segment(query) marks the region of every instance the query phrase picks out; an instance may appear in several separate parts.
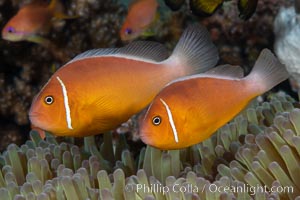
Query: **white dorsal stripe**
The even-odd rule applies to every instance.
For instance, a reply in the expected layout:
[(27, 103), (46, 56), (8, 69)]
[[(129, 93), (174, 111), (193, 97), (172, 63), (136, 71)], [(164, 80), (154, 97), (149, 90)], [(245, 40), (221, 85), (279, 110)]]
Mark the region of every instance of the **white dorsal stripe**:
[(75, 57), (70, 61), (67, 64), (80, 60), (85, 59), (91, 58), (110, 57), (123, 58), (127, 59), (140, 61), (152, 63), (156, 64), (157, 63), (162, 62), (168, 58), (169, 56), (168, 50), (161, 44), (156, 42), (144, 41), (134, 41), (121, 48), (105, 48), (95, 49), (89, 50), (80, 54)]
[(225, 76), (219, 75), (209, 74), (203, 73), (201, 74), (195, 74), (191, 75), (178, 78), (172, 81), (171, 81), (164, 86), (164, 88), (168, 86), (177, 82), (180, 82), (193, 79), (202, 78), (212, 78), (228, 80), (241, 80), (241, 78), (235, 77), (237, 78)]
[(67, 90), (62, 80), (57, 76), (58, 77), (56, 77), (60, 84), (61, 85), (64, 99), (64, 104), (65, 108), (66, 118), (67, 125), (69, 129), (73, 129), (72, 124), (72, 122), (71, 117), (69, 104), (68, 99)]
[(160, 98), (160, 100), (163, 104), (165, 107), (167, 112), (170, 125), (171, 125), (174, 136), (175, 142), (178, 143), (178, 136), (175, 124), (174, 123), (174, 122), (171, 110), (170, 109), (166, 102)]

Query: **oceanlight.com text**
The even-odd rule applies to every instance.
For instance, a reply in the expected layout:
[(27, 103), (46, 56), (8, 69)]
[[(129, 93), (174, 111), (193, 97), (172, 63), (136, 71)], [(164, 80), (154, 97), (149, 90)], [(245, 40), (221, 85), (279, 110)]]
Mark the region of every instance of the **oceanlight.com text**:
[(293, 193), (295, 189), (291, 186), (272, 186), (270, 189), (266, 186), (256, 185), (258, 186), (251, 186), (247, 184), (246, 184), (239, 186), (222, 186), (214, 184), (206, 184), (202, 187), (200, 188), (194, 185), (190, 184), (186, 184), (182, 185), (176, 184), (169, 186), (165, 186), (161, 184), (152, 184), (148, 185), (144, 184), (129, 184), (125, 186), (125, 192), (138, 192), (149, 193), (161, 193), (165, 195), (170, 192), (180, 193), (178, 192), (185, 193), (187, 192), (192, 193), (202, 193), (206, 191), (208, 191), (214, 193), (247, 193), (251, 195), (255, 195), (257, 193), (263, 193), (268, 192), (268, 193), (272, 192), (279, 193)]
[(208, 191), (215, 193), (215, 192), (222, 193), (226, 193), (230, 192), (235, 193), (247, 193), (251, 195), (255, 195), (257, 193), (264, 193), (266, 192), (271, 193), (275, 192), (276, 193), (293, 193), (294, 189), (292, 186), (272, 186), (270, 189), (266, 186), (257, 185), (255, 186), (251, 186), (247, 184), (246, 184), (239, 186), (219, 186), (215, 184), (209, 184), (208, 186), (206, 185), (203, 187), (208, 187)]

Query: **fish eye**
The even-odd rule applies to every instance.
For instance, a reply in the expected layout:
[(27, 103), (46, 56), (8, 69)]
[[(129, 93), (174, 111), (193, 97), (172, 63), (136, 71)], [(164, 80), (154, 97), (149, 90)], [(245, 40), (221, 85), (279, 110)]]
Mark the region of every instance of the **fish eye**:
[(44, 100), (46, 104), (50, 105), (54, 102), (54, 98), (51, 96), (46, 96)]
[(129, 35), (132, 34), (132, 29), (128, 28), (125, 29), (125, 34)]
[(161, 122), (161, 117), (160, 116), (157, 116), (153, 117), (152, 121), (153, 125), (158, 126)]
[(8, 32), (11, 33), (15, 33), (16, 31), (14, 27), (9, 26), (7, 29)]

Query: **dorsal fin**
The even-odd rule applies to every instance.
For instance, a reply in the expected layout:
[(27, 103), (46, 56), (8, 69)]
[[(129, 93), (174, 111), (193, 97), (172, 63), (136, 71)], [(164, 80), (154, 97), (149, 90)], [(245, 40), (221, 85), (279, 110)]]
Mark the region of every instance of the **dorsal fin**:
[(188, 75), (204, 72), (214, 67), (217, 63), (219, 58), (217, 48), (212, 42), (210, 38), (210, 34), (205, 27), (199, 24), (195, 24), (187, 27), (180, 38), (171, 56), (166, 62), (171, 62), (172, 65), (176, 64), (179, 66), (185, 66), (185, 71), (189, 71)]
[(179, 78), (172, 81), (167, 84), (166, 85), (165, 87), (172, 84), (176, 82), (179, 82), (191, 79), (200, 78), (204, 78), (209, 77), (213, 78), (226, 79), (231, 79), (229, 80), (236, 79), (240, 79), (244, 77), (244, 73), (242, 68), (239, 66), (235, 66), (227, 64), (223, 65), (221, 65), (214, 68), (204, 73), (196, 74)]
[(135, 41), (123, 47), (119, 48), (107, 48), (95, 49), (89, 50), (80, 54), (76, 56), (70, 61), (67, 63), (69, 64), (75, 61), (87, 58), (95, 57), (110, 56), (108, 55), (119, 57), (126, 57), (130, 59), (146, 61), (159, 62), (165, 60), (168, 56), (169, 55), (167, 49), (161, 44), (156, 42), (144, 41)]
[(233, 65), (225, 64), (215, 67), (203, 74), (211, 76), (210, 75), (223, 77), (234, 78), (242, 78), (244, 77), (244, 73), (243, 69), (239, 66), (237, 65)]
[(157, 42), (147, 41), (135, 41), (119, 49), (118, 54), (119, 55), (126, 55), (134, 57), (147, 59), (152, 60), (158, 62), (162, 61), (168, 58), (169, 54), (166, 48), (161, 44)]
[(138, 2), (141, 0), (132, 0), (128, 5), (128, 13), (131, 8), (132, 10), (132, 6), (133, 6)]
[(120, 49), (116, 48), (105, 48), (101, 49), (95, 49), (89, 50), (77, 55), (78, 56), (76, 56), (66, 64), (69, 64), (75, 61), (87, 58), (94, 57), (99, 57), (107, 55), (112, 55), (116, 54), (116, 52)]

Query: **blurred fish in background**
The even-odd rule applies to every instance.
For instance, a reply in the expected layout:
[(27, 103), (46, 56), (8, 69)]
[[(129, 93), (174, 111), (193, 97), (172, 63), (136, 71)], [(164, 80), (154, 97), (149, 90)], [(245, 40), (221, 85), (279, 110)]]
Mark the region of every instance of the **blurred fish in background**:
[(190, 8), (193, 13), (194, 14), (200, 16), (209, 16), (213, 14), (219, 7), (221, 7), (224, 1), (225, 0), (210, 0), (212, 1), (204, 0), (189, 0), (189, 4)]
[[(171, 0), (165, 0), (165, 3), (171, 10), (176, 11), (180, 9), (185, 3), (185, 1), (188, 5), (188, 9), (191, 10), (194, 15), (202, 17), (205, 17), (213, 15), (220, 7), (222, 7), (223, 3), (228, 1), (222, 0)], [(253, 14), (255, 11), (257, 6), (258, 0), (239, 0), (238, 3), (239, 17), (244, 20), (248, 20)]]
[(279, 12), (274, 21), (274, 29), (276, 40), (274, 45), (274, 49), (281, 62), (284, 63), (291, 76), (290, 77), (290, 82), (292, 87), (295, 91), (299, 90), (300, 86), (300, 38), (299, 40), (300, 32), (300, 0), (295, 0), (293, 7), (286, 8), (282, 7)]
[(239, 16), (242, 19), (247, 20), (252, 16), (255, 11), (257, 6), (258, 0), (239, 0), (238, 3), (238, 8), (240, 13)]
[(181, 7), (185, 2), (185, 0), (164, 0), (165, 3), (171, 10), (176, 11), (180, 9)]
[(46, 48), (56, 59), (65, 62), (70, 59), (63, 49), (58, 48), (56, 44), (52, 40), (43, 37), (50, 32), (52, 26), (63, 19), (70, 19), (77, 18), (77, 16), (68, 16), (63, 13), (63, 6), (60, 0), (51, 0), (50, 3), (40, 0), (33, 0), (32, 2), (24, 5), (7, 23), (2, 30), (2, 39), (13, 42), (27, 41), (39, 44)]
[(134, 39), (144, 34), (145, 35), (152, 35), (151, 33), (147, 32), (147, 30), (155, 21), (159, 16), (157, 13), (158, 4), (156, 0), (133, 0), (130, 4), (128, 10), (128, 14), (124, 22), (120, 31), (120, 37), (122, 41), (129, 41)]
[(7, 23), (2, 30), (2, 38), (6, 40), (15, 42), (20, 41), (28, 41), (46, 45), (49, 41), (41, 36), (42, 35), (48, 33), (50, 29), (51, 25), (51, 20), (55, 18), (56, 19), (61, 19), (72, 18), (71, 16), (67, 16), (62, 13), (62, 6), (58, 0), (51, 0), (50, 4), (40, 1), (34, 1), (24, 6), (18, 11), (16, 15), (11, 18)]

